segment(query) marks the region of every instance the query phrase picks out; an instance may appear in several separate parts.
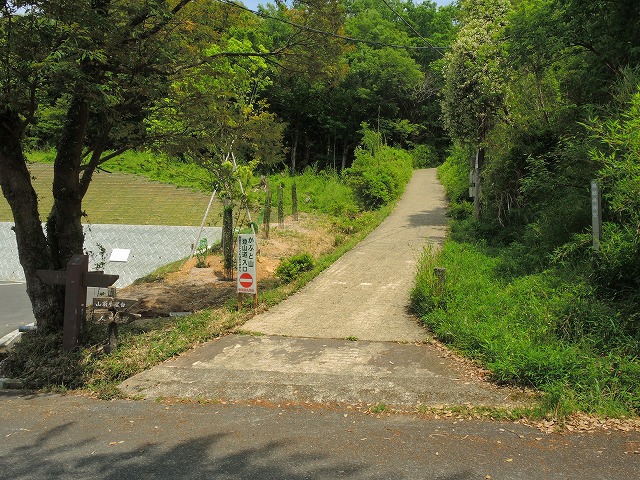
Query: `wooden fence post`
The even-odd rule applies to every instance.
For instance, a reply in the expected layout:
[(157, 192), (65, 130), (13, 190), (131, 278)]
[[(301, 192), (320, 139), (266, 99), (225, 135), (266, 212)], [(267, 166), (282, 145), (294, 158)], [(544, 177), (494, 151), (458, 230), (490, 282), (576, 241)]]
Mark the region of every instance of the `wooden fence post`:
[(278, 193), (278, 223), (280, 228), (284, 228), (284, 206), (283, 202), (284, 188), (284, 183), (279, 184)]
[(297, 191), (297, 187), (295, 181), (292, 185), (292, 213), (293, 219), (294, 221), (298, 221), (298, 206)]

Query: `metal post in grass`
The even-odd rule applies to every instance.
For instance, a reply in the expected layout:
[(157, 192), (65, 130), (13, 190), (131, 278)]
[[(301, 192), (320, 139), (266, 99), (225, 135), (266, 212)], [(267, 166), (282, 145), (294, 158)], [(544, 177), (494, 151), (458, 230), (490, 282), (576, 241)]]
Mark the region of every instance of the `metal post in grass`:
[(298, 208), (297, 189), (295, 181), (292, 185), (292, 213), (293, 219), (294, 221), (298, 221)]
[(265, 234), (265, 238), (269, 238), (270, 219), (271, 215), (272, 197), (272, 192), (270, 188), (268, 181), (266, 184), (266, 195), (264, 208), (263, 221), (263, 229)]
[(233, 206), (229, 200), (225, 199), (224, 203), (222, 235), (222, 245), (224, 261), (224, 276), (228, 279), (233, 279), (234, 242), (233, 239)]
[(482, 180), (485, 157), (485, 148), (478, 148), (474, 161), (474, 177), (473, 175), (474, 183), (473, 189), (474, 209), (474, 218), (479, 219), (481, 212)]
[(593, 238), (593, 249), (599, 252), (602, 235), (602, 197), (600, 187), (596, 180), (592, 180), (591, 185), (592, 222)]
[(283, 202), (284, 190), (284, 183), (280, 183), (278, 190), (278, 223), (280, 228), (284, 228), (284, 206)]

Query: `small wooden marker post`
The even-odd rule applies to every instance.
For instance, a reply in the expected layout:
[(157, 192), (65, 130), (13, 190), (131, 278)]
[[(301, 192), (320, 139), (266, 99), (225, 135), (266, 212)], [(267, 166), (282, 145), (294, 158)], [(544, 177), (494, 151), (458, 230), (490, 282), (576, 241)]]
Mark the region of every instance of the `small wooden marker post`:
[(437, 292), (440, 296), (444, 291), (446, 280), (446, 269), (441, 267), (436, 267), (434, 268), (434, 272), (437, 282)]
[(240, 311), (242, 306), (242, 298), (243, 294), (250, 294), (254, 295), (254, 310), (257, 310), (258, 304), (258, 296), (256, 268), (257, 244), (255, 234), (240, 234), (238, 237), (237, 287), (238, 299), (238, 311)]
[(111, 286), (108, 290), (108, 296), (95, 297), (93, 300), (93, 310), (98, 309), (107, 310), (106, 314), (100, 316), (95, 323), (107, 323), (108, 345), (108, 353), (112, 352), (117, 347), (118, 325), (130, 323), (141, 316), (140, 314), (129, 313), (129, 309), (133, 306), (138, 303), (137, 299), (116, 298), (116, 288)]
[(36, 270), (37, 274), (43, 282), (56, 285), (65, 285), (65, 300), (63, 334), (63, 348), (70, 351), (77, 346), (81, 327), (85, 319), (86, 311), (87, 287), (98, 287), (103, 288), (111, 286), (118, 279), (120, 275), (109, 275), (102, 272), (88, 272), (88, 255), (75, 254), (68, 263), (66, 271), (50, 270)]

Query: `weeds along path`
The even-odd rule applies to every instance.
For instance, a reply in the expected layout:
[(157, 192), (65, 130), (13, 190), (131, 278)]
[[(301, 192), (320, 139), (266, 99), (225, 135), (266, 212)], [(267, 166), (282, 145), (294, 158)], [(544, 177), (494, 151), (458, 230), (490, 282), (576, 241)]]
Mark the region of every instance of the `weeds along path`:
[(272, 309), (246, 323), (241, 329), (264, 335), (229, 335), (195, 349), (175, 359), (134, 376), (119, 386), (126, 393), (151, 399), (162, 397), (208, 400), (286, 402), (297, 404), (345, 404), (366, 407), (382, 404), (406, 411), (415, 411), (416, 406), (484, 405), (509, 407), (519, 404), (518, 392), (498, 388), (482, 380), (478, 370), (452, 357), (448, 352), (424, 343), (427, 333), (408, 312), (409, 297), (419, 257), (426, 243), (442, 243), (446, 232), (444, 191), (437, 181), (435, 170), (422, 170), (415, 173), (395, 211), (367, 238), (299, 292)]
[(428, 243), (440, 244), (444, 239), (446, 231), (446, 206), (443, 188), (437, 180), (435, 168), (415, 172), (394, 212), (370, 235), (299, 292), (263, 314), (255, 317), (243, 326), (244, 330), (280, 336), (410, 342), (423, 341), (426, 335), (424, 330), (408, 312), (410, 291), (412, 287), (420, 254)]

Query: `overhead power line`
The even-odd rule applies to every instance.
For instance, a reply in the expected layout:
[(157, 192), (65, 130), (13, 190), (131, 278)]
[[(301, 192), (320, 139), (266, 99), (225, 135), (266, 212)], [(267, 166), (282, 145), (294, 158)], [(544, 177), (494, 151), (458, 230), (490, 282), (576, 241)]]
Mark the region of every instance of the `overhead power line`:
[(358, 43), (381, 47), (410, 50), (434, 50), (439, 52), (444, 47), (436, 47), (427, 42), (428, 46), (423, 47), (419, 46), (402, 45), (390, 44), (351, 37), (311, 27), (306, 25), (302, 25), (288, 20), (272, 16), (262, 12), (253, 10), (231, 0), (217, 0), (238, 9), (247, 11), (259, 17), (276, 21), (289, 25), (308, 32), (330, 37), (353, 43)]
[(440, 54), (443, 55), (441, 51), (445, 48), (441, 47), (435, 47), (430, 41), (425, 38), (415, 29), (413, 25), (409, 22), (386, 1), (388, 0), (380, 0), (383, 4), (389, 8), (400, 20), (410, 28), (412, 32), (425, 42), (430, 48), (436, 51)]

